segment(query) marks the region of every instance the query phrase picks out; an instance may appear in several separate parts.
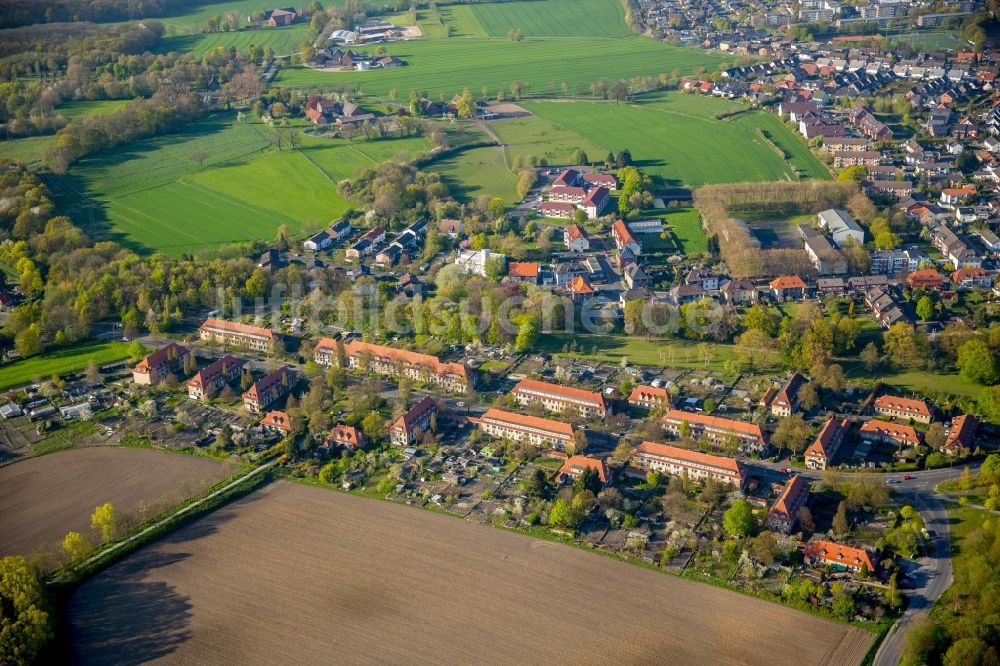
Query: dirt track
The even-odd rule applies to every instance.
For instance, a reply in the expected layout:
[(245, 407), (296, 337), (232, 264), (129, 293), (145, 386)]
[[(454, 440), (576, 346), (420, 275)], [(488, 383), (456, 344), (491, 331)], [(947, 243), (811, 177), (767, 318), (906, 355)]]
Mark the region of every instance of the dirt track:
[(157, 659), (170, 663), (252, 664), (275, 663), (588, 663), (611, 660), (621, 663), (716, 664), (858, 664), (873, 639), (863, 631), (705, 585), (696, 584), (564, 546), (469, 523), (433, 513), (280, 481), (203, 519), (129, 557), (81, 586), (70, 602), (69, 615), (77, 660), (83, 663), (133, 663)]
[(123, 448), (87, 448), (60, 452), (18, 462), (0, 469), (0, 506), (3, 512), (0, 522), (0, 555), (19, 554), (29, 555), (42, 546), (58, 547), (67, 532), (73, 530), (91, 535), (89, 517), (95, 506), (109, 501), (121, 512), (134, 515), (144, 506), (157, 512), (213, 485), (235, 471), (230, 465), (202, 458), (170, 454), (151, 450)]

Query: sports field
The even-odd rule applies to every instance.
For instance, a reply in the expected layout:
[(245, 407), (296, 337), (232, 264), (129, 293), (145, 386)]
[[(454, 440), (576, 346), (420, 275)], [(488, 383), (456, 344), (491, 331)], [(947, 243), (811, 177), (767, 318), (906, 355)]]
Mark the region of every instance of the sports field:
[(94, 447), (60, 452), (22, 461), (0, 468), (0, 502), (4, 508), (4, 520), (0, 521), (0, 556), (12, 554), (30, 555), (38, 548), (50, 547), (57, 550), (67, 531), (78, 531), (96, 540), (90, 529), (89, 516), (95, 507), (109, 501), (123, 514), (132, 514), (146, 507), (146, 517), (151, 517), (221, 481), (235, 470), (232, 466), (209, 459), (141, 449)]
[(37, 378), (48, 379), (55, 375), (60, 375), (85, 369), (92, 359), (99, 366), (128, 357), (128, 345), (120, 342), (109, 342), (105, 343), (85, 343), (16, 361), (12, 363), (0, 366), (0, 390), (32, 383)]
[(563, 545), (404, 506), (281, 481), (221, 509), (136, 552), (80, 585), (69, 600), (66, 615), (75, 663), (179, 663), (234, 664), (261, 663), (328, 664), (521, 664), (590, 663), (611, 655), (614, 662), (770, 666), (813, 664), (857, 666), (874, 637), (860, 629), (725, 590), (667, 575)]
[(506, 37), (511, 28), (519, 30), (525, 38), (540, 37), (622, 37), (630, 35), (630, 31), (624, 20), (624, 11), (620, 2), (613, 0), (531, 0), (525, 1), (475, 4), (470, 7), (475, 17), (487, 35), (495, 37)]
[(221, 48), (245, 51), (251, 46), (271, 47), (276, 55), (286, 55), (298, 52), (301, 43), (307, 39), (308, 26), (305, 22), (290, 26), (277, 28), (263, 28), (230, 32), (183, 34), (164, 37), (156, 46), (154, 52), (163, 54), (170, 52), (202, 54)]
[[(93, 231), (141, 252), (162, 252), (172, 257), (227, 243), (272, 238), (278, 226), (287, 225), (297, 234), (309, 233), (329, 222), (349, 205), (336, 192), (336, 182), (353, 175), (357, 169), (404, 153), (408, 156), (429, 146), (424, 138), (388, 139), (350, 143), (301, 135), (297, 150), (269, 148), (270, 127), (235, 122), (231, 114), (221, 114), (191, 126), (187, 132), (141, 141), (82, 160), (64, 177), (51, 176), (48, 180), (59, 201), (68, 206), (74, 218)], [(199, 152), (205, 153), (202, 165), (192, 159)]]
[[(628, 147), (637, 163), (647, 173), (659, 179), (663, 186), (698, 186), (709, 183), (787, 180), (796, 179), (792, 169), (793, 163), (802, 172), (814, 178), (830, 178), (824, 168), (800, 141), (772, 115), (759, 111), (748, 112), (727, 120), (714, 120), (714, 114), (743, 108), (733, 101), (669, 92), (630, 105), (604, 102), (526, 102), (521, 106), (591, 141), (607, 150), (619, 151)], [(757, 130), (764, 127), (770, 138), (793, 156), (787, 163), (763, 139)]]
[(562, 38), (528, 39), (515, 43), (506, 39), (454, 38), (391, 43), (386, 45), (388, 53), (405, 61), (406, 67), (364, 72), (325, 72), (302, 66), (283, 67), (275, 79), (276, 85), (307, 89), (311, 92), (339, 88), (346, 84), (367, 95), (387, 98), (389, 90), (396, 89), (401, 95), (410, 90), (424, 91), (432, 98), (460, 93), (466, 86), (478, 96), (486, 86), (491, 97), (503, 88), (509, 96), (511, 81), (527, 82), (529, 93), (560, 92), (565, 82), (571, 92), (589, 94), (590, 85), (602, 79), (613, 80), (672, 72), (690, 73), (697, 67), (714, 70), (723, 59), (720, 55), (675, 46), (638, 36), (596, 41), (591, 38)]

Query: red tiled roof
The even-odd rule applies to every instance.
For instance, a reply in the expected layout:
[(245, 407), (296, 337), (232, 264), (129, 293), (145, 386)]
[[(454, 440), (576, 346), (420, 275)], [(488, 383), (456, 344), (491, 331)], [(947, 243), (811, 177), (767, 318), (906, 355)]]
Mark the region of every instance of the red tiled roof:
[(604, 461), (582, 455), (573, 455), (567, 459), (559, 471), (558, 476), (560, 480), (564, 477), (575, 477), (581, 475), (588, 468), (596, 470), (602, 484), (606, 484), (608, 480), (608, 468)]
[(888, 436), (910, 444), (917, 444), (921, 441), (919, 435), (913, 427), (889, 422), (876, 419), (871, 419), (863, 424), (860, 430), (861, 433), (872, 433)]
[(571, 282), (571, 289), (573, 293), (578, 295), (587, 294), (591, 294), (595, 291), (586, 278), (582, 276), (575, 276)]
[(803, 477), (799, 475), (795, 475), (789, 479), (771, 510), (773, 512), (786, 517), (791, 520), (794, 520), (795, 514), (804, 501), (800, 496), (804, 491), (808, 497), (808, 481)]
[(601, 186), (590, 190), (583, 201), (584, 205), (590, 205), (594, 206), (601, 205), (608, 199), (609, 193), (607, 188)]
[(591, 403), (603, 409), (607, 407), (603, 396), (599, 393), (576, 388), (529, 379), (523, 379), (512, 389), (511, 393), (519, 393), (529, 391), (535, 391), (542, 392), (559, 397), (570, 398)]
[(924, 417), (930, 417), (931, 413), (926, 403), (921, 400), (905, 398), (889, 395), (882, 395), (877, 398), (874, 403), (875, 410), (898, 411), (908, 414)]
[(526, 277), (535, 278), (538, 276), (539, 266), (538, 262), (510, 262), (508, 270), (508, 275), (512, 277)]
[(842, 545), (827, 541), (813, 541), (806, 544), (805, 549), (805, 556), (818, 558), (827, 562), (840, 564), (845, 566), (858, 567), (865, 565), (870, 573), (874, 571), (874, 566), (870, 556), (865, 550)]
[(215, 361), (198, 372), (190, 379), (186, 383), (185, 385), (203, 389), (213, 378), (222, 373), (224, 366), (229, 367), (236, 366), (242, 368), (244, 363), (231, 355), (227, 355), (222, 358)]
[(567, 227), (566, 232), (568, 240), (572, 241), (580, 238), (589, 239), (589, 237), (585, 230), (575, 223)]
[(951, 422), (949, 432), (944, 445), (944, 449), (952, 449), (958, 447), (970, 449), (975, 439), (975, 434), (978, 427), (978, 419), (974, 416), (963, 414), (954, 418)]
[(957, 284), (967, 279), (980, 279), (988, 276), (989, 272), (980, 267), (963, 267), (951, 273), (951, 281)]
[(942, 194), (952, 197), (958, 197), (971, 196), (976, 194), (976, 188), (964, 187), (962, 188), (947, 188), (942, 190)]
[(425, 396), (420, 401), (393, 422), (391, 429), (396, 431), (403, 430), (406, 432), (412, 430), (414, 424), (426, 414), (432, 411), (437, 412), (437, 402), (430, 396)]
[(729, 430), (755, 436), (763, 441), (763, 435), (759, 425), (748, 422), (722, 418), (701, 413), (689, 412), (673, 409), (668, 412), (660, 421), (665, 422), (672, 422), (679, 423), (686, 420), (689, 424), (705, 426), (711, 426), (723, 430)]
[(935, 269), (929, 268), (918, 269), (908, 274), (906, 279), (909, 284), (940, 284), (944, 281), (942, 277)]
[(259, 401), (262, 393), (271, 387), (281, 382), (283, 377), (287, 377), (287, 382), (289, 386), (295, 383), (295, 373), (291, 369), (283, 367), (265, 376), (253, 384), (243, 395), (244, 399), (248, 398)]
[(834, 440), (838, 437), (842, 430), (846, 428), (848, 423), (845, 418), (839, 425), (836, 420), (831, 417), (824, 424), (814, 440), (805, 451), (806, 456), (820, 454), (825, 458), (830, 458), (832, 454), (830, 449)]
[(232, 333), (247, 335), (256, 335), (265, 337), (269, 339), (273, 339), (273, 330), (244, 324), (236, 322), (232, 322), (216, 318), (208, 318), (202, 325), (199, 330), (209, 328), (226, 331)]
[[(470, 380), (468, 370), (462, 363), (442, 362), (438, 357), (417, 352), (368, 343), (356, 340), (344, 343), (344, 353), (350, 357), (360, 357), (363, 353), (368, 353), (377, 358), (392, 361), (399, 361), (410, 366), (422, 366), (428, 369), (436, 375), (445, 375), (450, 374), (462, 377), (466, 381)], [(337, 340), (329, 338), (322, 338), (317, 344), (313, 352), (323, 350), (332, 353), (336, 353)]]
[(670, 394), (665, 388), (661, 388), (644, 385), (634, 387), (628, 399), (628, 402), (650, 402), (657, 401), (669, 405), (670, 401)]
[(332, 443), (342, 444), (353, 449), (360, 447), (364, 441), (364, 435), (356, 427), (340, 424), (333, 427), (323, 443), (328, 446)]
[(617, 220), (612, 227), (612, 233), (619, 246), (623, 246), (629, 243), (634, 243), (638, 244), (638, 242), (631, 230), (623, 220)]
[(723, 456), (716, 456), (669, 445), (650, 441), (644, 441), (636, 449), (636, 453), (644, 453), (708, 466), (738, 474), (742, 476), (743, 470), (737, 460)]
[(261, 427), (268, 427), (277, 429), (286, 432), (290, 432), (290, 420), (286, 412), (280, 411), (270, 411), (265, 414), (260, 423)]
[(173, 351), (176, 353), (176, 358), (179, 359), (188, 353), (186, 348), (174, 342), (170, 342), (169, 344), (158, 350), (146, 356), (136, 365), (134, 369), (144, 372), (148, 370), (168, 363)]
[(772, 289), (779, 289), (783, 290), (788, 289), (805, 289), (806, 285), (800, 277), (796, 275), (792, 275), (788, 276), (781, 276), (774, 279), (769, 284)]
[(499, 421), (512, 426), (524, 426), (550, 432), (569, 437), (573, 437), (573, 428), (572, 424), (562, 422), (549, 419), (500, 410), (495, 408), (491, 408), (480, 417), (480, 422), (487, 420)]

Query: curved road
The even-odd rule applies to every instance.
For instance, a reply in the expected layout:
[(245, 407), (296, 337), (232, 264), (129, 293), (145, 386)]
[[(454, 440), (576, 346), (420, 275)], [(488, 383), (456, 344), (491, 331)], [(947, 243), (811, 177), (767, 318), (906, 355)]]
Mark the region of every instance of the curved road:
[[(846, 478), (868, 476), (885, 479), (893, 478), (901, 480), (899, 484), (892, 487), (895, 493), (920, 512), (928, 532), (932, 534), (927, 552), (917, 560), (919, 567), (911, 573), (912, 588), (905, 591), (908, 598), (908, 605), (906, 610), (893, 626), (881, 644), (874, 658), (873, 666), (895, 666), (899, 662), (907, 628), (912, 623), (927, 612), (952, 583), (951, 546), (949, 532), (949, 518), (947, 509), (935, 494), (936, 486), (945, 481), (958, 478), (967, 466), (975, 473), (981, 463), (977, 463), (933, 470), (910, 472), (911, 480), (901, 481), (903, 473), (836, 472)], [(788, 464), (753, 461), (746, 465), (773, 472)], [(793, 472), (811, 480), (822, 479), (822, 472), (805, 469), (793, 469)]]

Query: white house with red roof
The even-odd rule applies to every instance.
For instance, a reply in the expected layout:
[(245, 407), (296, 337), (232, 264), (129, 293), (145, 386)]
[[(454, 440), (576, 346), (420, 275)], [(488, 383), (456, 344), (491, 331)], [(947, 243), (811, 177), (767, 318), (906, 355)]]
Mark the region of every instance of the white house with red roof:
[(584, 474), (587, 469), (592, 469), (596, 472), (602, 487), (607, 485), (610, 477), (608, 468), (606, 464), (603, 460), (581, 455), (573, 455), (566, 460), (560, 469), (556, 477), (557, 483), (570, 483)]
[(588, 234), (583, 228), (576, 224), (572, 224), (565, 227), (563, 236), (566, 247), (572, 252), (584, 252), (590, 250), (590, 239)]

